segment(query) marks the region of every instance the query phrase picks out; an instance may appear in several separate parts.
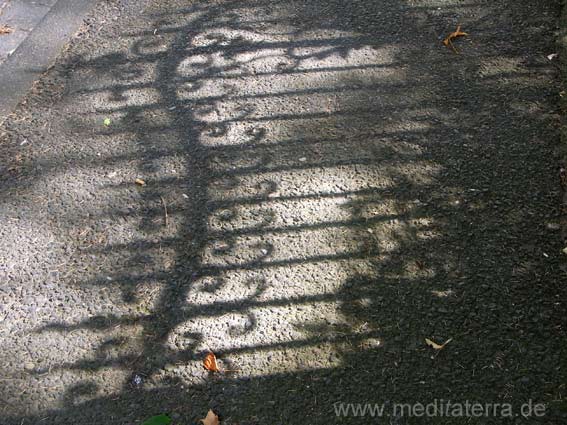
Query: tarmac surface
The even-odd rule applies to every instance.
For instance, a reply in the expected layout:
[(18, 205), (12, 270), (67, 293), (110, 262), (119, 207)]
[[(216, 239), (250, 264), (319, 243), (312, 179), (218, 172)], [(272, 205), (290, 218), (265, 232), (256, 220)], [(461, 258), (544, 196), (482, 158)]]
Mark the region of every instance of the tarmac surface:
[[(355, 0), (242, 1), (113, 0), (97, 2), (77, 33), (0, 129), (0, 425), (139, 424), (153, 415), (168, 414), (175, 424), (195, 424), (212, 408), (226, 424), (556, 424), (565, 423), (566, 271), (559, 228), (559, 80), (554, 59), (559, 1)], [(399, 413), (392, 407), (401, 403), (428, 405), (436, 400), (511, 405), (513, 413), (429, 417)], [(382, 419), (336, 414), (341, 403), (377, 403), (386, 406)], [(210, 350), (218, 356), (221, 373), (206, 372), (201, 363)], [(459, 23), (468, 35), (454, 41), (455, 52), (441, 42)], [(521, 415), (525, 403), (543, 404), (544, 416)], [(427, 345), (426, 338), (445, 346), (440, 350)]]

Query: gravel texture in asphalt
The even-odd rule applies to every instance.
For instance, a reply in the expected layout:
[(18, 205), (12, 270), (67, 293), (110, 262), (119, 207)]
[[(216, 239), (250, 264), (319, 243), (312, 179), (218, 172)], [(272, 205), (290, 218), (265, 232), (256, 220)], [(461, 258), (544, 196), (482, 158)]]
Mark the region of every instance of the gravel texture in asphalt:
[[(370, 423), (407, 424), (559, 424), (567, 421), (564, 355), (567, 291), (559, 226), (558, 123), (559, 82), (553, 59), (559, 1), (358, 0), (222, 1), (107, 0), (99, 2), (64, 52), (0, 129), (0, 424), (138, 425), (152, 415), (166, 413), (178, 424), (194, 424), (212, 408), (227, 425)], [(391, 412), (394, 404), (441, 401), (511, 404), (515, 416), (523, 403), (545, 403), (545, 416), (425, 417)], [(387, 418), (336, 417), (337, 403), (385, 403)], [(207, 373), (201, 362), (209, 351), (216, 353), (223, 373)], [(469, 35), (453, 41), (458, 54), (441, 42), (459, 23)], [(449, 343), (441, 351), (427, 346), (424, 339)]]

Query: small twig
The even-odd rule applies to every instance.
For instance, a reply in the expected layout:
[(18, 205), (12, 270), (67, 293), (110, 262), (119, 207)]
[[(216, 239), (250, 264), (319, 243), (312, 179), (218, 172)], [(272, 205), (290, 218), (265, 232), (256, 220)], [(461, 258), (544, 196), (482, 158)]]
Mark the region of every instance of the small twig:
[(168, 225), (168, 215), (167, 206), (165, 201), (163, 197), (160, 196), (164, 210), (164, 219), (165, 227), (169, 226)]

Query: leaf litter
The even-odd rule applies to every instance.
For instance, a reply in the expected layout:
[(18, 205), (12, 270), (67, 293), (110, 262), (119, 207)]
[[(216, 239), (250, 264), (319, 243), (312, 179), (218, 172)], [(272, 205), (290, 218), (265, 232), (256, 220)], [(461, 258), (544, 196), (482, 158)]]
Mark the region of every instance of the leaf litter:
[(0, 25), (0, 35), (5, 35), (13, 33), (14, 30), (10, 27), (6, 25)]
[(446, 345), (452, 341), (452, 338), (449, 339), (442, 344), (438, 344), (430, 339), (429, 338), (425, 338), (425, 341), (428, 346), (436, 350), (442, 350)]
[(451, 33), (444, 39), (443, 44), (446, 46), (451, 48), (454, 52), (458, 54), (459, 53), (457, 49), (454, 46), (452, 41), (457, 38), (460, 37), (468, 36), (468, 33), (461, 31), (461, 25), (458, 25), (455, 31)]
[(206, 417), (201, 419), (200, 420), (201, 423), (205, 425), (219, 425), (220, 422), (218, 416), (212, 411), (214, 410), (209, 410)]
[(214, 372), (220, 372), (220, 370), (218, 366), (216, 357), (214, 353), (213, 352), (209, 352), (203, 361), (203, 366), (208, 370)]

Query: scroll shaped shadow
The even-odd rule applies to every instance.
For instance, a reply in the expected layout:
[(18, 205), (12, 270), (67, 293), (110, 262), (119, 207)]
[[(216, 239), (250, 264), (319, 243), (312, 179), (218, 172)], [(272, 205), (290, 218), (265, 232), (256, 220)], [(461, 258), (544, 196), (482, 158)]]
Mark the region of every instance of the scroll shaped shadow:
[[(133, 135), (140, 146), (141, 169), (148, 173), (159, 169), (160, 160), (183, 157), (183, 176), (163, 177), (156, 172), (154, 182), (142, 191), (139, 204), (129, 209), (101, 211), (99, 219), (118, 216), (137, 221), (144, 238), (108, 245), (93, 244), (87, 251), (111, 259), (128, 256), (127, 269), (117, 264), (83, 284), (110, 288), (132, 306), (141, 305), (149, 284), (153, 303), (147, 311), (91, 317), (77, 323), (49, 323), (37, 332), (98, 334), (96, 347), (86, 356), (38, 372), (100, 375), (107, 370), (120, 371), (121, 389), (105, 396), (95, 381), (86, 378), (65, 390), (63, 407), (32, 415), (9, 416), (9, 423), (44, 420), (56, 424), (109, 420), (117, 424), (135, 423), (150, 415), (167, 411), (192, 421), (211, 408), (222, 414), (225, 423), (302, 423), (307, 414), (311, 423), (333, 423), (336, 401), (412, 402), (432, 399), (521, 400), (542, 393), (537, 388), (556, 390), (549, 363), (560, 350), (556, 341), (547, 349), (523, 350), (515, 341), (561, 319), (545, 309), (562, 289), (550, 282), (557, 265), (537, 260), (518, 268), (508, 251), (540, 238), (531, 227), (534, 215), (545, 216), (549, 203), (538, 202), (516, 213), (494, 213), (493, 200), (516, 204), (529, 200), (519, 189), (545, 187), (550, 175), (517, 174), (512, 181), (502, 167), (524, 167), (530, 152), (513, 150), (530, 144), (526, 128), (547, 129), (530, 111), (505, 111), (503, 101), (514, 89), (514, 85), (492, 84), (489, 76), (464, 84), (447, 77), (447, 71), (474, 70), (474, 60), (428, 50), (426, 43), (411, 36), (427, 28), (427, 19), (437, 16), (432, 10), (399, 2), (355, 2), (348, 10), (339, 2), (306, 1), (279, 15), (268, 2), (223, 2), (172, 13), (163, 32), (173, 37), (166, 51), (153, 52), (152, 32), (145, 27), (130, 53), (119, 52), (79, 63), (79, 67), (107, 72), (118, 83), (85, 89), (81, 94), (107, 93), (112, 101), (121, 102), (131, 90), (153, 89), (159, 94), (153, 103), (101, 108), (123, 118), (106, 136)], [(229, 370), (246, 369), (213, 376), (197, 369), (212, 340), (215, 352)], [(550, 287), (532, 309), (525, 294), (536, 276)], [(423, 343), (424, 337), (455, 341), (442, 352), (434, 353)], [(522, 56), (513, 49), (479, 51), (488, 60), (503, 53), (512, 59)], [(283, 90), (255, 90), (261, 78), (269, 78)], [(136, 82), (146, 66), (155, 67), (155, 81)], [(537, 91), (518, 75), (509, 74), (523, 85), (526, 100)], [(512, 369), (535, 380), (527, 386), (509, 375)], [(180, 185), (189, 204), (163, 202), (173, 199)], [(483, 144), (483, 126), (494, 132), (494, 143)], [(176, 228), (175, 234), (162, 235), (165, 218)], [(517, 155), (502, 160), (494, 156), (510, 149)], [(207, 332), (217, 323), (222, 336), (215, 338)], [(167, 268), (161, 249), (174, 254)], [(111, 156), (105, 161), (120, 163), (132, 158)], [(148, 114), (165, 115), (165, 119), (145, 120)], [(474, 94), (475, 102), (463, 98), (463, 90)], [(281, 314), (281, 327), (269, 314)], [(363, 58), (373, 50), (376, 63)], [(105, 189), (123, 191), (119, 183)], [(393, 416), (391, 423), (407, 423)]]

